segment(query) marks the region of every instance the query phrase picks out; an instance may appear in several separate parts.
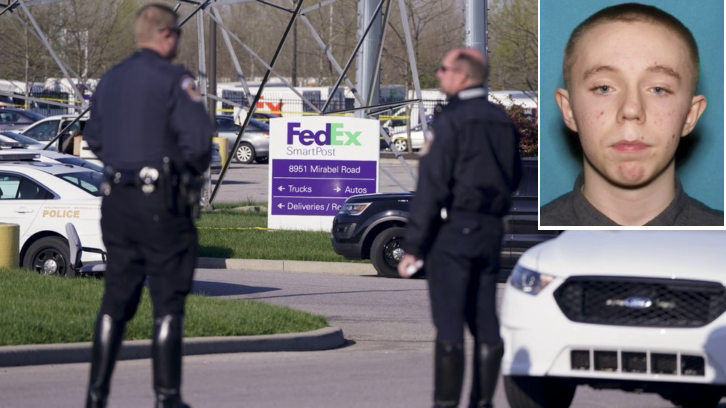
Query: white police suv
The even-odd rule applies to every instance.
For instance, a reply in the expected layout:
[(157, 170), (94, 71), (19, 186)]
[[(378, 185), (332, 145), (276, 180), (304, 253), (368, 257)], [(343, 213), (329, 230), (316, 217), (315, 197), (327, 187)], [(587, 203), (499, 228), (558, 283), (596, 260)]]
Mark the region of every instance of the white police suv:
[[(101, 197), (100, 186), (102, 174), (94, 170), (70, 164), (41, 162), (37, 154), (0, 154), (0, 222), (18, 224), (20, 228), (20, 258), (21, 266), (43, 274), (68, 276), (75, 274), (70, 265), (69, 246), (65, 231), (65, 225), (69, 222), (73, 223), (84, 247), (104, 249), (100, 227), (100, 213)], [(99, 255), (84, 252), (83, 261), (97, 260)]]
[(557, 238), (538, 245), (524, 253), (513, 270), (505, 290), (501, 312), (502, 337), (505, 343), (505, 354), (502, 362), (505, 390), (512, 407), (569, 407), (578, 385), (657, 393), (677, 406), (706, 408), (715, 407), (726, 393), (726, 263), (726, 231), (566, 231)]

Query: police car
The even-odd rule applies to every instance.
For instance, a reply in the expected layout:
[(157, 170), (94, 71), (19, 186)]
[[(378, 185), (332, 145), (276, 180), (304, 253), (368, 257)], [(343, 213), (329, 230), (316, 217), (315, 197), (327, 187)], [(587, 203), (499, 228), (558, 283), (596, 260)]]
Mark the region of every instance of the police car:
[(58, 151), (45, 150), (17, 149), (13, 148), (11, 149), (0, 149), (0, 156), (6, 155), (29, 154), (36, 154), (40, 157), (34, 159), (43, 162), (56, 163), (69, 164), (91, 169), (100, 172), (102, 171), (102, 167), (97, 164), (75, 156), (57, 152)]
[[(69, 246), (65, 231), (65, 225), (70, 222), (74, 224), (83, 246), (105, 250), (102, 240), (100, 225), (101, 211), (101, 198), (100, 185), (102, 174), (94, 170), (70, 164), (41, 162), (37, 154), (0, 154), (0, 222), (18, 224), (20, 228), (20, 262), (23, 267), (47, 275), (71, 276), (75, 274), (70, 265)], [(100, 255), (84, 252), (82, 261), (91, 261), (100, 259)]]
[(706, 408), (717, 406), (726, 392), (726, 277), (724, 270), (726, 263), (726, 231), (568, 231), (556, 238), (538, 245), (523, 254), (511, 274), (503, 298), (500, 318), (505, 350), (502, 366), (506, 393), (511, 407), (569, 407), (578, 385), (657, 393), (677, 406)]

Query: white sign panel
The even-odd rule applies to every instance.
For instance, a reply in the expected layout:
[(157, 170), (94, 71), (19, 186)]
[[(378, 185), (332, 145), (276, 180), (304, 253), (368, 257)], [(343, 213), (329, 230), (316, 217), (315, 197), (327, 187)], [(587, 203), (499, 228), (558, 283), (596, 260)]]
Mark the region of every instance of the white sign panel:
[(377, 120), (346, 117), (321, 117), (277, 118), (270, 121), (269, 185), (268, 196), (268, 228), (331, 231), (333, 218), (348, 197), (359, 194), (374, 193), (378, 191), (379, 158), (379, 124)]

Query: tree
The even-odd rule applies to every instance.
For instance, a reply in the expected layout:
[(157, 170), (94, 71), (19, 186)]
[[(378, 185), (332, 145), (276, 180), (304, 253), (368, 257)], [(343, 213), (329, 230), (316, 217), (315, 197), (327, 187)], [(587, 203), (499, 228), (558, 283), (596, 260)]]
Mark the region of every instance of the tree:
[[(417, 63), (420, 84), (422, 88), (436, 88), (438, 84), (435, 73), (437, 67), (445, 52), (450, 49), (461, 45), (463, 38), (463, 29), (461, 8), (456, 6), (457, 2), (453, 0), (405, 0), (405, 4), (411, 33), (414, 57)], [(408, 90), (413, 88), (409, 56), (402, 24), (399, 13), (398, 7), (394, 7), (389, 21), (388, 32), (384, 46), (382, 66), (383, 70), (382, 83), (397, 84), (405, 84)]]
[(510, 103), (505, 106), (502, 101), (495, 99), (495, 103), (503, 110), (504, 110), (520, 133), (520, 152), (523, 157), (538, 157), (538, 127), (536, 118), (526, 114), (524, 108), (520, 105), (514, 104), (510, 97)]
[[(133, 24), (135, 12), (143, 5), (157, 0), (69, 0), (29, 7), (59, 57), (84, 79), (98, 78), (110, 68), (133, 52)], [(463, 32), (461, 0), (405, 0), (422, 88), (436, 87), (435, 69), (446, 50), (462, 44)], [(0, 78), (43, 83), (48, 77), (62, 77), (61, 72), (43, 45), (35, 35), (21, 8), (0, 16), (0, 38), (4, 39), (0, 52)], [(219, 7), (220, 14), (229, 29), (266, 61), (270, 61), (290, 17), (288, 12), (256, 1)], [(342, 67), (349, 58), (357, 42), (357, 12), (359, 0), (340, 0), (307, 13), (307, 17)], [(381, 80), (383, 84), (406, 84), (411, 90), (413, 82), (397, 1), (393, 0), (382, 59)], [(301, 79), (316, 78), (316, 84), (332, 86), (339, 76), (305, 25), (299, 24), (298, 33), (297, 72)], [(177, 61), (196, 74), (198, 62), (196, 18), (192, 18), (184, 27)], [(250, 80), (260, 76), (266, 69), (237, 43), (232, 43), (246, 77)], [(224, 80), (236, 80), (236, 75), (224, 41), (218, 41), (218, 77)], [(283, 49), (275, 71), (288, 77), (292, 71), (292, 42), (291, 38)], [(182, 19), (197, 7), (193, 3), (183, 2), (178, 12)], [(277, 0), (276, 4), (292, 8), (293, 0)], [(346, 75), (355, 82), (355, 62)], [(205, 15), (205, 25), (210, 20)]]
[(491, 69), (490, 74), (490, 87), (493, 89), (522, 91), (528, 94), (536, 101), (535, 94), (538, 90), (538, 5), (537, 0), (492, 0), (489, 14), (490, 50)]
[[(30, 7), (30, 11), (60, 59), (84, 80), (101, 76), (106, 70), (129, 54), (133, 49), (132, 28), (133, 16), (138, 4), (133, 0), (69, 0), (61, 3)], [(63, 74), (44, 45), (35, 35), (35, 30), (22, 9), (18, 8), (0, 17), (0, 35), (3, 39), (3, 45), (0, 49), (0, 78), (30, 82), (43, 82), (50, 77), (61, 77)]]

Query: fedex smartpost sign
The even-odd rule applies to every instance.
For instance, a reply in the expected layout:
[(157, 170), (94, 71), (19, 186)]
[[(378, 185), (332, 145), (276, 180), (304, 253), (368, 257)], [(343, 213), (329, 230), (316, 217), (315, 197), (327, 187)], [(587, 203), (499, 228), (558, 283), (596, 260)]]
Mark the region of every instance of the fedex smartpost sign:
[(268, 196), (268, 228), (299, 229), (329, 231), (332, 226), (332, 219), (349, 196), (377, 192), (379, 168), (379, 125), (376, 120), (344, 117), (288, 117), (272, 119), (270, 123), (269, 185)]

